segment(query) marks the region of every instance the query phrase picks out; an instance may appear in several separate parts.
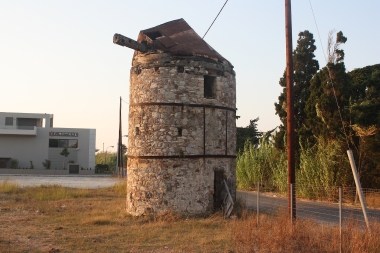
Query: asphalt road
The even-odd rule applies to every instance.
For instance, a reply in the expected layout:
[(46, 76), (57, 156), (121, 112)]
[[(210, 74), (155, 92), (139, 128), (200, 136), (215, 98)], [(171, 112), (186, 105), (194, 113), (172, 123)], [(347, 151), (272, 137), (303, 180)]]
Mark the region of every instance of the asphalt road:
[[(320, 222), (335, 225), (339, 225), (339, 207), (338, 203), (330, 203), (313, 201), (309, 201), (297, 199), (296, 204), (296, 212), (297, 218), (310, 218)], [(269, 194), (259, 194), (259, 211), (268, 213), (275, 212), (282, 208), (287, 210), (288, 206), (288, 202), (287, 198), (281, 197), (275, 194)], [(344, 206), (342, 208), (342, 222), (348, 221), (351, 219), (356, 221), (365, 226), (364, 216), (360, 207)], [(243, 201), (248, 209), (256, 211), (257, 209), (257, 193), (248, 191), (237, 191), (237, 198)], [(374, 209), (368, 209), (368, 216), (370, 223), (375, 220), (380, 222), (380, 210)]]

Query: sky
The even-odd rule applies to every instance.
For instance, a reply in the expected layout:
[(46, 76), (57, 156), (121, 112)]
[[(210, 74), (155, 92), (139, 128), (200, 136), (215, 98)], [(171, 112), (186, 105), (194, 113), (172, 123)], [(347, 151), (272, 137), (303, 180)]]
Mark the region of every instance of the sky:
[[(178, 0), (106, 0), (36, 0), (0, 0), (0, 111), (7, 112), (40, 113), (54, 114), (54, 126), (72, 128), (96, 128), (96, 148), (102, 150), (103, 146), (110, 151), (116, 151), (118, 134), (119, 101), (122, 96), (122, 105), (123, 135), (127, 135), (128, 129), (129, 73), (134, 50), (112, 44), (113, 34), (118, 33), (136, 40), (140, 31), (176, 19), (183, 18), (202, 37), (226, 0), (194, 0), (190, 1)], [(273, 106), (282, 90), (278, 82), (285, 69), (285, 19), (284, 0), (229, 0), (205, 38), (206, 42), (234, 65), (237, 85), (237, 115), (242, 117), (236, 121), (237, 126), (248, 126), (249, 120), (259, 117), (258, 126), (259, 131), (268, 131), (281, 124)], [(349, 0), (292, 0), (293, 49), (295, 49), (299, 31), (309, 30), (314, 36), (317, 48), (316, 57), (321, 68), (326, 65), (322, 46), (326, 52), (327, 36), (330, 30), (342, 31), (348, 40), (342, 48), (345, 52), (345, 64), (348, 71), (359, 68), (380, 63), (380, 33), (378, 32), (380, 1), (376, 0), (357, 1)]]

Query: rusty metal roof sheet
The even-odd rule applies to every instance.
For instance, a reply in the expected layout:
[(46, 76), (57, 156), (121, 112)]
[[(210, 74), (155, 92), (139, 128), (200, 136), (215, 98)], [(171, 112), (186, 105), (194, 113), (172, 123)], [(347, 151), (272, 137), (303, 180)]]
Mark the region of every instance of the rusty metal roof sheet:
[(198, 56), (212, 59), (218, 62), (227, 63), (233, 67), (231, 63), (222, 56), (203, 40), (188, 24), (184, 19), (178, 19), (141, 31), (138, 37), (138, 42), (143, 43), (155, 50), (158, 50), (176, 55)]

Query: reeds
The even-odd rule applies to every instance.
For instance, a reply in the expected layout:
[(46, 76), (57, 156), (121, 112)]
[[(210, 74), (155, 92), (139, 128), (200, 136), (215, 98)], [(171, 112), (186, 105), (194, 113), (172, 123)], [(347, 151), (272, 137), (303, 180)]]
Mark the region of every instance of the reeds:
[(239, 154), (237, 160), (237, 169), (236, 173), (237, 177), (237, 185), (239, 189), (251, 189), (255, 187), (258, 182), (269, 182), (280, 191), (285, 191), (287, 188), (286, 159), (285, 155), (273, 147), (271, 143), (262, 139), (258, 147), (256, 147), (247, 142), (242, 153)]
[[(307, 197), (315, 196), (315, 191), (314, 186), (318, 189), (325, 186), (326, 190), (332, 186), (346, 186), (352, 179), (350, 168), (346, 154), (341, 152), (340, 145), (335, 141), (328, 142), (320, 138), (315, 145), (309, 148), (300, 147), (299, 160), (296, 167), (296, 176), (297, 194), (302, 197)], [(237, 156), (237, 186), (241, 189), (254, 189), (258, 182), (272, 188), (271, 190), (283, 193), (287, 191), (287, 166), (286, 153), (276, 149), (270, 141), (261, 140), (260, 145), (256, 147), (247, 143), (242, 153)]]

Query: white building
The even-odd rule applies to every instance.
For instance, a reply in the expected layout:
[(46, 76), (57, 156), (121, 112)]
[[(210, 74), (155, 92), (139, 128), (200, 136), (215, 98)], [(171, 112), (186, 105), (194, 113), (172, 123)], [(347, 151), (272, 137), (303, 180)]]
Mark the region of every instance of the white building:
[[(79, 173), (79, 170), (95, 170), (95, 151), (96, 129), (58, 128), (53, 127), (53, 114), (19, 113), (0, 112), (0, 168), (10, 168), (12, 159), (17, 159), (19, 168), (29, 168), (33, 165), (34, 169), (44, 169), (43, 163), (46, 159), (51, 161), (50, 169), (69, 169), (70, 173)], [(60, 155), (65, 146), (70, 154), (67, 157)]]

